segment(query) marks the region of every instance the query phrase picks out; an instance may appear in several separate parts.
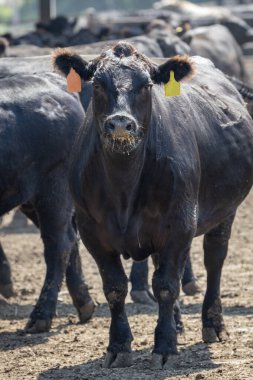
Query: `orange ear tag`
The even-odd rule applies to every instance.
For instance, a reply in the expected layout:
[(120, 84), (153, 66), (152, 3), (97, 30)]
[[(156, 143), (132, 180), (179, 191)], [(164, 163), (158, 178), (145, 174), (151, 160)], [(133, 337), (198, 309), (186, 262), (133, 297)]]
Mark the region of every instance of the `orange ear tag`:
[(70, 92), (81, 92), (81, 79), (79, 75), (77, 73), (72, 67), (67, 77), (67, 91)]
[(164, 86), (165, 92), (165, 96), (180, 96), (180, 83), (176, 81), (174, 75), (174, 71), (170, 71), (170, 78), (169, 82), (167, 82)]

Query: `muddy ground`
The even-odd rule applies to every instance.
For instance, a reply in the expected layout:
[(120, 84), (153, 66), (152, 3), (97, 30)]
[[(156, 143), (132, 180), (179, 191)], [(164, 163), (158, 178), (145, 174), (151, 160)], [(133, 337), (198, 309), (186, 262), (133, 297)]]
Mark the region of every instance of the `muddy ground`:
[[(101, 282), (95, 263), (83, 247), (81, 248), (84, 272), (92, 295), (97, 304), (96, 312), (92, 320), (87, 325), (80, 325), (70, 298), (64, 285), (60, 294), (57, 311), (58, 315), (55, 319), (50, 333), (28, 335), (24, 335), (22, 331), (42, 286), (45, 270), (41, 241), (37, 230), (31, 225), (25, 228), (12, 228), (8, 227), (12, 215), (5, 216), (0, 237), (13, 269), (13, 278), (17, 295), (10, 300), (0, 299), (0, 380), (28, 380), (32, 379), (43, 380), (55, 379), (60, 380), (92, 380), (103, 379), (114, 380), (118, 379), (125, 380), (206, 379), (253, 380), (253, 191), (238, 211), (233, 230), (228, 257), (224, 266), (222, 286), (222, 299), (226, 324), (230, 333), (230, 341), (210, 345), (204, 344), (201, 340), (201, 308), (203, 293), (192, 297), (181, 295), (181, 302), (185, 327), (185, 334), (179, 338), (180, 343), (179, 348), (180, 354), (171, 366), (170, 370), (153, 371), (149, 369), (150, 354), (153, 342), (153, 333), (156, 321), (156, 307), (135, 305), (127, 297), (127, 310), (133, 334), (134, 365), (127, 369), (106, 370), (101, 368), (108, 340), (109, 311), (101, 289)], [(205, 289), (205, 271), (203, 266), (202, 237), (194, 240), (192, 251), (193, 263), (201, 288)], [(127, 273), (131, 262), (125, 262)]]

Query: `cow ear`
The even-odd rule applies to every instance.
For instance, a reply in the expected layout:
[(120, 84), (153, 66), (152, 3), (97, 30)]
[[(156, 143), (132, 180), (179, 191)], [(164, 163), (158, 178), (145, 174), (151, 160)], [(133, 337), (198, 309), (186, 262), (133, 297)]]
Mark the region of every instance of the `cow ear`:
[(153, 82), (157, 84), (163, 84), (167, 83), (170, 79), (170, 72), (174, 70), (174, 74), (176, 81), (180, 81), (187, 78), (189, 79), (194, 73), (194, 65), (191, 60), (190, 57), (186, 56), (175, 56), (164, 63), (158, 66), (157, 65), (151, 75)]
[(84, 60), (79, 55), (75, 54), (72, 50), (64, 48), (58, 48), (53, 52), (52, 57), (52, 63), (55, 70), (66, 77), (67, 77), (72, 67), (76, 71), (79, 76), (85, 81), (87, 81), (91, 79), (94, 73), (94, 67)]

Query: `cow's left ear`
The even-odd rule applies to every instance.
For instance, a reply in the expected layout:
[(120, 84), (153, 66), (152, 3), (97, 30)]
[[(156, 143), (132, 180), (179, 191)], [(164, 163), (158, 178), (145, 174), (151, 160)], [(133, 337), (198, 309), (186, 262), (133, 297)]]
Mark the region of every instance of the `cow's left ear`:
[(160, 65), (155, 67), (154, 71), (152, 72), (151, 77), (154, 83), (159, 84), (163, 84), (167, 83), (170, 79), (170, 72), (174, 70), (174, 74), (176, 81), (180, 81), (187, 78), (191, 77), (194, 73), (194, 65), (191, 60), (190, 57), (186, 56), (175, 56), (164, 63)]
[(70, 49), (62, 48), (58, 48), (53, 52), (52, 57), (52, 63), (55, 70), (66, 77), (67, 77), (72, 67), (76, 71), (79, 76), (85, 81), (87, 81), (91, 79), (94, 73), (94, 67), (90, 64), (84, 60), (83, 60), (81, 56), (76, 54)]

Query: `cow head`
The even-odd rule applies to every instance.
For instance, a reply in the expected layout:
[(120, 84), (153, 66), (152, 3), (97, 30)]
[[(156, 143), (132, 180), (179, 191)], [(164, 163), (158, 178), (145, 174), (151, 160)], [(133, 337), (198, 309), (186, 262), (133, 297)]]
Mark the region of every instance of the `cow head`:
[(192, 73), (193, 67), (188, 57), (182, 56), (177, 56), (160, 65), (156, 65), (149, 60), (146, 56), (139, 54), (133, 46), (126, 42), (119, 42), (112, 48), (102, 53), (99, 57), (88, 63), (79, 56), (66, 49), (57, 49), (53, 57), (53, 63), (55, 68), (63, 74), (67, 76), (72, 67), (80, 76), (84, 81), (92, 80), (93, 84), (93, 93), (92, 97), (93, 111), (94, 116), (100, 137), (105, 148), (110, 151), (124, 154), (128, 154), (139, 146), (144, 139), (150, 123), (152, 108), (152, 88), (153, 84), (159, 84), (168, 83), (170, 76), (170, 71), (173, 70), (175, 74), (175, 78), (178, 82)]

